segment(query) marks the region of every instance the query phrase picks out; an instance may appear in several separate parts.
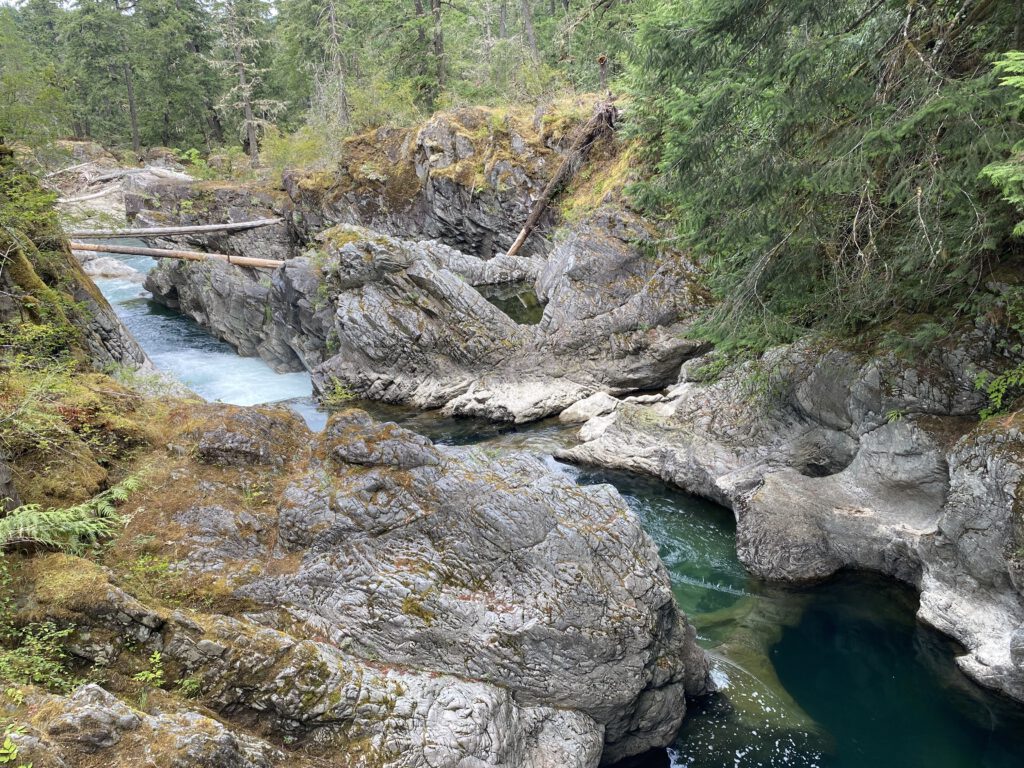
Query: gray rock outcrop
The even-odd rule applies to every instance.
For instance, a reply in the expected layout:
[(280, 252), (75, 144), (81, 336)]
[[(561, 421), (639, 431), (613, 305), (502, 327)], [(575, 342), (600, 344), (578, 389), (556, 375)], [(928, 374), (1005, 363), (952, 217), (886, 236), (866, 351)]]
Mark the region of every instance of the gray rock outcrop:
[[(561, 153), (578, 119), (549, 113), (523, 115), (484, 108), (465, 108), (435, 115), (418, 128), (383, 128), (345, 140), (345, 151), (338, 167), (328, 172), (285, 175), (285, 186), (295, 207), (293, 226), (310, 242), (318, 232), (338, 224), (361, 225), (394, 237), (413, 240), (437, 240), (471, 255), (487, 258), (507, 251), (561, 159)], [(526, 254), (545, 253), (550, 247), (549, 236), (555, 214), (544, 215), (537, 232), (525, 249)]]
[(270, 768), (287, 762), (304, 768), (311, 764), (300, 758), (296, 760), (263, 740), (230, 730), (213, 718), (194, 711), (175, 709), (149, 714), (139, 711), (97, 685), (87, 683), (66, 697), (29, 689), (23, 694), (25, 706), (35, 714), (10, 736), (20, 764), (49, 768), (71, 768), (101, 761), (103, 765), (115, 767), (158, 765), (174, 768)]
[[(557, 246), (546, 264), (534, 259), (478, 259), (435, 243), (409, 243), (354, 227), (339, 227), (325, 233), (319, 254), (292, 260), (268, 276), (217, 263), (161, 263), (145, 283), (157, 299), (190, 315), (245, 354), (258, 354), (280, 370), (310, 369), (321, 392), (340, 387), (359, 396), (499, 420), (523, 422), (553, 414), (597, 391), (623, 392), (660, 387), (674, 380), (681, 363), (701, 347), (685, 337), (688, 323), (703, 300), (693, 287), (693, 267), (677, 253), (652, 256), (643, 244), (652, 237), (635, 216), (602, 212), (580, 224)], [(510, 275), (537, 276), (537, 292), (548, 301), (539, 325), (518, 325), (474, 290), (472, 284), (502, 281)]]
[[(706, 691), (708, 667), (692, 628), (678, 610), (656, 547), (617, 493), (608, 486), (581, 488), (527, 454), (510, 454), (497, 461), (476, 449), (442, 447), (392, 424), (378, 424), (359, 410), (335, 415), (316, 439), (288, 412), (210, 407), (177, 439), (185, 441), (168, 471), (177, 483), (176, 502), (138, 511), (118, 546), (130, 557), (137, 530), (161, 530), (149, 557), (169, 558), (169, 574), (226, 605), (245, 605), (244, 612), (176, 609), (153, 606), (128, 594), (110, 574), (81, 560), (75, 584), (47, 581), (75, 564), (37, 563), (27, 576), (37, 614), (79, 627), (72, 649), (79, 656), (120, 670), (134, 654), (158, 650), (179, 679), (195, 680), (197, 705), (218, 714), (233, 729), (284, 738), (297, 758), (316, 756), (318, 765), (376, 765), (406, 768), (463, 768), (467, 766), (594, 768), (672, 742), (686, 709), (685, 697)], [(232, 748), (256, 766), (266, 744), (236, 735)], [(131, 723), (107, 723), (97, 731), (134, 732), (157, 726), (137, 714)], [(236, 489), (257, 482), (276, 491), (240, 498)], [(111, 701), (108, 720), (121, 710)], [(81, 710), (74, 700), (61, 707)]]
[(889, 357), (866, 358), (838, 350), (822, 352), (806, 347), (779, 348), (712, 383), (701, 383), (695, 362), (684, 367), (683, 381), (654, 404), (620, 403), (612, 411), (592, 417), (581, 429), (582, 444), (561, 454), (572, 460), (651, 473), (731, 507), (736, 515), (738, 553), (749, 570), (768, 579), (800, 581), (824, 578), (842, 568), (870, 569), (907, 581), (921, 590), (920, 618), (959, 640), (968, 649), (959, 666), (978, 681), (1024, 700), (1024, 671), (1013, 659), (1013, 638), (1024, 622), (1024, 600), (1013, 580), (1024, 528), (1015, 501), (1022, 469), (1019, 431), (973, 425), (984, 398), (974, 384), (977, 374), (998, 359), (989, 334), (981, 325), (956, 347), (936, 349), (916, 367)]
[(133, 226), (197, 225), (242, 222), (261, 219), (282, 218), (280, 223), (253, 229), (197, 234), (176, 237), (173, 242), (157, 243), (166, 247), (190, 249), (282, 260), (295, 256), (297, 241), (285, 218), (291, 208), (284, 193), (260, 186), (196, 180), (182, 174), (144, 172), (125, 176), (123, 183), (125, 212), (128, 220)]

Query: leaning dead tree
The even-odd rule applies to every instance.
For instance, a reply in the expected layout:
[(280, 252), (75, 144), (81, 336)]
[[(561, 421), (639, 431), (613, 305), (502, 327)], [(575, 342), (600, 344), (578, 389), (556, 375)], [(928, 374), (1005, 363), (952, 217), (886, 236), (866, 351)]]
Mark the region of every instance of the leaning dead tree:
[(611, 100), (598, 103), (594, 115), (585, 125), (580, 128), (569, 150), (555, 174), (547, 184), (541, 196), (534, 204), (532, 210), (518, 236), (506, 255), (513, 256), (519, 251), (540, 220), (553, 198), (577, 172), (590, 148), (598, 139), (612, 133), (619, 113)]

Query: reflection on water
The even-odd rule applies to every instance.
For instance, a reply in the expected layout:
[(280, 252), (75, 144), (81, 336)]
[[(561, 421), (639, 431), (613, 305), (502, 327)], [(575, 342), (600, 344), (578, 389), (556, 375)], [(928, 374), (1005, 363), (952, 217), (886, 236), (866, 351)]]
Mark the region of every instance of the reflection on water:
[(524, 325), (533, 325), (539, 323), (542, 318), (544, 308), (531, 284), (513, 283), (489, 286), (477, 286), (477, 290), (492, 304), (497, 307), (517, 323)]

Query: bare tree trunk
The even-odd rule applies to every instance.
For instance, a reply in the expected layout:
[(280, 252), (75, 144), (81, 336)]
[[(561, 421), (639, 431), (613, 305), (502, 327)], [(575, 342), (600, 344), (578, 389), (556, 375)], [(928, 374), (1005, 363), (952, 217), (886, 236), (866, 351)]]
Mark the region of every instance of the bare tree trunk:
[(499, 10), (499, 36), (502, 40), (508, 37), (508, 4), (507, 0), (501, 0)]
[(524, 35), (531, 54), (534, 60), (539, 60), (539, 49), (534, 25), (531, 5), (530, 0), (521, 0), (521, 12)]
[(207, 101), (204, 105), (207, 126), (209, 130), (211, 139), (213, 144), (221, 144), (223, 141), (223, 127), (212, 104)]
[(337, 119), (340, 126), (347, 127), (349, 123), (349, 109), (347, 99), (345, 70), (342, 58), (342, 49), (335, 0), (328, 0), (328, 17), (332, 49), (331, 56), (331, 64), (336, 81), (335, 85), (337, 89)]
[[(427, 62), (428, 57), (430, 57), (426, 35), (427, 15), (425, 7), (422, 0), (413, 0), (415, 14), (419, 22), (417, 26), (417, 49), (423, 52), (422, 60), (423, 64), (417, 67), (420, 75), (426, 81), (429, 68)], [(432, 111), (437, 97), (437, 86), (430, 86), (426, 91), (427, 107)]]
[(1017, 18), (1016, 17), (1015, 34), (1016, 48), (1019, 49), (1024, 48), (1024, 5), (1018, 5)]
[(137, 108), (131, 71), (130, 64), (126, 60), (123, 64), (123, 70), (127, 92), (131, 129), (133, 150), (138, 157), (141, 146), (138, 124)]
[(433, 27), (433, 52), (435, 60), (438, 93), (444, 90), (446, 82), (446, 71), (444, 40), (441, 10), (441, 0), (431, 0), (431, 4)]
[(537, 225), (553, 198), (574, 175), (585, 158), (592, 144), (602, 136), (609, 134), (614, 130), (618, 112), (611, 100), (598, 103), (593, 117), (578, 130), (573, 143), (553, 177), (549, 181), (542, 193), (541, 197), (535, 202), (528, 217), (515, 241), (506, 253), (508, 257), (515, 256)]
[(239, 93), (242, 99), (248, 148), (252, 166), (257, 166), (259, 162), (259, 155), (255, 119), (245, 68), (240, 46), (236, 43), (233, 47), (239, 82)]

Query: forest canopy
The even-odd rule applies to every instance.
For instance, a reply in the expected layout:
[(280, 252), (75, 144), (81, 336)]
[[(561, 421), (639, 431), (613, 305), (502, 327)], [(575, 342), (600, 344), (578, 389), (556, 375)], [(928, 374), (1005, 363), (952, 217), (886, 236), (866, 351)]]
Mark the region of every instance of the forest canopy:
[[(226, 142), (249, 142), (252, 128), (258, 138), (269, 126), (285, 132), (308, 126), (329, 137), (385, 123), (409, 122), (435, 110), (454, 106), (535, 100), (558, 92), (595, 90), (600, 80), (596, 56), (606, 54), (614, 71), (623, 66), (640, 17), (656, 4), (649, 0), (580, 2), (573, 0), (263, 0), (23, 0), (12, 7), (0, 7), (0, 74), (4, 79), (3, 96), (46, 117), (32, 135), (88, 137), (112, 147), (165, 146), (208, 150)], [(17, 116), (4, 114), (0, 128), (11, 134), (24, 137), (29, 128)]]
[(271, 149), (295, 164), (335, 159), (343, 136), (384, 124), (411, 124), (438, 109), (477, 104), (528, 106), (563, 95), (611, 88), (619, 101), (624, 129), (645, 162), (644, 181), (631, 188), (632, 202), (671, 230), (672, 242), (696, 256), (719, 303), (700, 331), (726, 347), (753, 349), (819, 332), (851, 336), (874, 332), (901, 317), (930, 318), (914, 331), (925, 344), (977, 309), (979, 288), (1019, 261), (1024, 224), (1024, 3), (1007, 0), (217, 0), (23, 0), (0, 10), (0, 134), (33, 144), (61, 137), (87, 138), (139, 155), (143, 147), (166, 146), (203, 155), (227, 147), (256, 163)]
[[(643, 204), (669, 218), (685, 243), (701, 255), (720, 305), (705, 329), (711, 337), (741, 347), (796, 339), (813, 329), (856, 335), (900, 316), (939, 314), (948, 321), (970, 308), (979, 287), (1000, 267), (1013, 263), (1022, 253), (1011, 202), (1021, 203), (1022, 103), (997, 70), (1009, 47), (1024, 45), (1024, 4), (995, 0), (672, 0), (662, 3), (641, 22), (629, 87), (635, 98), (634, 130), (643, 140), (653, 171), (636, 193)], [(943, 334), (934, 322), (924, 325), (924, 336)]]

